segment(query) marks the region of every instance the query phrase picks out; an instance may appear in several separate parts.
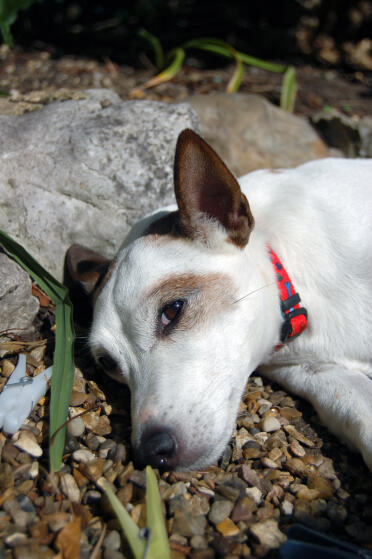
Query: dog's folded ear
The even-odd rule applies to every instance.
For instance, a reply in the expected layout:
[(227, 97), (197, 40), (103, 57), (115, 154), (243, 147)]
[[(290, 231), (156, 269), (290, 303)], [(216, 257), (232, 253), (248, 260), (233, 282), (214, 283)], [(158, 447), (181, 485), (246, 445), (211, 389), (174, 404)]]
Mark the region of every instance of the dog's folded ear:
[(254, 220), (247, 200), (235, 178), (212, 148), (192, 130), (186, 129), (179, 136), (176, 149), (174, 171), (175, 193), (180, 215), (180, 224), (185, 234), (192, 238), (203, 238), (207, 233), (204, 226), (207, 218), (218, 221), (227, 232), (229, 241), (242, 248), (247, 244), (249, 236), (254, 224)]
[(93, 314), (93, 303), (96, 295), (102, 285), (109, 268), (111, 261), (94, 251), (79, 244), (75, 244), (70, 247), (66, 253), (64, 265), (64, 283), (69, 290), (70, 298), (74, 306), (74, 317), (77, 322), (83, 326), (89, 326), (91, 322)]

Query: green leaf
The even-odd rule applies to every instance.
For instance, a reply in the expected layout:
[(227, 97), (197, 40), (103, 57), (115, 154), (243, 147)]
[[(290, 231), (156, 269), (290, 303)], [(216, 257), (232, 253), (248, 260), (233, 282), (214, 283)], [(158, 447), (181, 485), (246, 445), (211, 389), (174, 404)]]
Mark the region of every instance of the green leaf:
[(281, 93), (280, 102), (280, 107), (284, 110), (289, 112), (293, 112), (297, 93), (297, 84), (295, 68), (293, 66), (289, 66), (283, 76)]
[(163, 49), (160, 42), (158, 38), (149, 32), (144, 29), (139, 31), (139, 35), (147, 41), (151, 46), (154, 52), (155, 56), (155, 62), (156, 66), (159, 70), (163, 68), (165, 64), (164, 53)]
[(245, 64), (261, 68), (262, 69), (278, 73), (282, 73), (286, 71), (286, 66), (271, 63), (244, 53), (237, 51), (227, 43), (221, 40), (210, 38), (201, 38), (189, 41), (182, 46), (186, 49), (189, 48), (195, 48), (208, 51), (220, 55), (230, 58), (235, 58), (234, 51), (238, 54), (240, 60)]
[(66, 426), (58, 431), (59, 427), (65, 423), (67, 417), (74, 377), (74, 353), (73, 349), (74, 335), (74, 329), (72, 311), (72, 305), (64, 301), (56, 304), (56, 333), (55, 350), (53, 360), (53, 371), (51, 387), (50, 436), (50, 467), (52, 471), (59, 470), (62, 464), (62, 457), (65, 444)]
[(151, 531), (148, 557), (152, 559), (171, 559), (167, 533), (162, 510), (161, 500), (156, 477), (151, 467), (147, 465), (146, 470), (146, 505), (147, 525)]
[[(106, 482), (103, 487), (103, 489), (118, 519), (122, 529), (128, 541), (133, 553), (136, 559), (142, 559), (145, 548), (145, 541), (139, 537), (139, 528), (132, 519), (127, 511), (111, 489), (110, 485)], [(151, 557), (148, 553), (147, 559), (151, 559)]]
[[(25, 249), (0, 229), (0, 243), (11, 255), (28, 273), (32, 278), (56, 304), (56, 331), (55, 348), (53, 360), (53, 371), (51, 383), (50, 428), (50, 438), (52, 438), (55, 431), (66, 421), (74, 376), (73, 345), (74, 339), (74, 329), (72, 317), (72, 306), (68, 296), (68, 289), (61, 284), (39, 264), (32, 257)], [(61, 429), (56, 435), (50, 447), (50, 466), (52, 471), (58, 470), (61, 466), (65, 439), (65, 429)]]
[(185, 50), (179, 47), (171, 51), (170, 55), (173, 59), (170, 65), (164, 70), (153, 78), (148, 81), (144, 84), (144, 88), (150, 88), (170, 80), (179, 72), (182, 66), (185, 56)]

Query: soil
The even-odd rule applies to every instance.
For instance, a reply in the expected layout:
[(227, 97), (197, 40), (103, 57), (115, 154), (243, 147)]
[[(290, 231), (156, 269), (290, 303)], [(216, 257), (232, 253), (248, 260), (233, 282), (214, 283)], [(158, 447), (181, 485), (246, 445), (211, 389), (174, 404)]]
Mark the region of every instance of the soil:
[[(143, 85), (157, 72), (147, 59), (147, 69), (137, 69), (126, 66), (120, 66), (108, 59), (103, 63), (96, 60), (66, 56), (56, 59), (50, 51), (25, 51), (19, 48), (11, 49), (3, 44), (0, 48), (0, 90), (19, 101), (21, 96), (38, 91), (55, 92), (62, 89), (75, 90), (104, 87), (112, 89), (123, 99), (139, 99), (143, 98), (169, 102), (183, 100), (194, 93), (207, 94), (213, 91), (224, 91), (233, 72), (232, 66), (212, 70), (198, 68), (196, 63), (185, 66), (172, 81), (147, 90)], [(296, 66), (298, 85), (298, 92), (295, 113), (308, 116), (325, 107), (333, 107), (349, 115), (363, 116), (372, 114), (372, 77), (370, 72), (359, 69), (350, 73), (306, 65)], [(261, 94), (275, 104), (279, 104), (282, 76), (253, 67), (246, 67), (240, 91)]]

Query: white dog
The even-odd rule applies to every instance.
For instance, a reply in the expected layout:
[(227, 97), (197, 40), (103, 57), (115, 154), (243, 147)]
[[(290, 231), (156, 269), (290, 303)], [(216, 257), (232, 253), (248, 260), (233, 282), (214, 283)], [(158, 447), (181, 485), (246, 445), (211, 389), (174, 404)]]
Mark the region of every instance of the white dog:
[(362, 454), (367, 465), (372, 469), (372, 160), (322, 159), (289, 170), (253, 172), (243, 177), (239, 184), (213, 150), (192, 130), (184, 130), (178, 138), (175, 161), (175, 192), (178, 205), (147, 217), (136, 225), (112, 263), (76, 244), (67, 253), (66, 275), (69, 286), (93, 297), (95, 305), (90, 341), (94, 354), (108, 372), (129, 385), (132, 397), (133, 442), (139, 466), (147, 463), (162, 469), (196, 469), (209, 465), (220, 456), (231, 436), (240, 399), (249, 376), (259, 365), (263, 374), (310, 401), (328, 428)]

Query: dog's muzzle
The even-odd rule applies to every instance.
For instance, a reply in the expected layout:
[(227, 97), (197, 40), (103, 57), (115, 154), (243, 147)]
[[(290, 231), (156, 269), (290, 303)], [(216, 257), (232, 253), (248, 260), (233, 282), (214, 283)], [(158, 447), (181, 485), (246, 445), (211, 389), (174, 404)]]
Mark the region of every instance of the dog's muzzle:
[(143, 433), (140, 442), (136, 447), (135, 450), (134, 462), (137, 469), (143, 469), (147, 464), (162, 471), (166, 471), (175, 469), (178, 463), (178, 445), (174, 436), (170, 431), (165, 429), (159, 430), (149, 429)]

